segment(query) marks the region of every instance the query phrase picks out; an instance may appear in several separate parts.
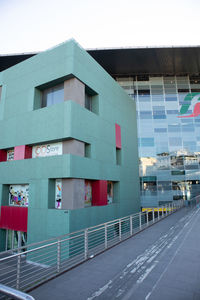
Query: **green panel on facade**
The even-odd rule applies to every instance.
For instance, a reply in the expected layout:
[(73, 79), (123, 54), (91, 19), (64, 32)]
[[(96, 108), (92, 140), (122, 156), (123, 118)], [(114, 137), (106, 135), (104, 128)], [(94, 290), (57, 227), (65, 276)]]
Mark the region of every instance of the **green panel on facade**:
[[(9, 207), (9, 186), (27, 185), (29, 189), (28, 212), (28, 226), (27, 233), (28, 243), (44, 240), (121, 217), (130, 214), (138, 212), (140, 208), (137, 139), (136, 112), (135, 103), (92, 57), (72, 40), (59, 46), (39, 54), (0, 73), (0, 83), (2, 87), (2, 94), (0, 104), (0, 149), (5, 151), (14, 149), (14, 160), (0, 162), (0, 179), (2, 190), (0, 194), (0, 205)], [(78, 192), (83, 193), (85, 179), (91, 182), (104, 180), (102, 181), (112, 182), (114, 191), (113, 204), (84, 207), (84, 197), (81, 198)], [(49, 157), (45, 152), (44, 157), (30, 157), (30, 151), (49, 151), (54, 151), (61, 143), (63, 152)], [(55, 195), (57, 191), (57, 180), (62, 180), (62, 209), (55, 209)], [(115, 123), (121, 127), (121, 149), (116, 150)], [(91, 109), (85, 109), (85, 92), (91, 102)], [(58, 98), (60, 84), (64, 86), (64, 99)], [(44, 91), (48, 93), (47, 106), (43, 107)], [(68, 187), (73, 198), (69, 204), (67, 199)], [(18, 159), (20, 151), (25, 151), (24, 159)], [(1, 231), (1, 238), (5, 241), (5, 227)], [(85, 153), (85, 145), (89, 145), (89, 152)], [(120, 152), (120, 162), (117, 163), (117, 157)], [(71, 91), (75, 92), (68, 96)]]

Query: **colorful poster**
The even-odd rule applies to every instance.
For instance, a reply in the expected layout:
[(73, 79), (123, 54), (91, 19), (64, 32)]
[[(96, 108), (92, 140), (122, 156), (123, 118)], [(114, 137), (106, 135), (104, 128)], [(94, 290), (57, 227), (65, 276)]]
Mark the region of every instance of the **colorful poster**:
[(109, 181), (107, 183), (107, 200), (108, 204), (114, 203), (113, 202), (113, 182)]
[(29, 185), (10, 185), (9, 190), (9, 205), (20, 206), (28, 206), (29, 190)]
[(11, 149), (7, 151), (7, 161), (15, 160), (14, 159), (14, 149)]
[(53, 156), (58, 155), (62, 155), (62, 142), (58, 143), (56, 143), (41, 145), (34, 146), (32, 149), (32, 158), (40, 157)]
[(56, 179), (55, 184), (55, 208), (57, 209), (61, 209), (62, 207), (62, 179)]
[(85, 199), (84, 204), (85, 202), (85, 207), (93, 205), (92, 204), (92, 185), (91, 181), (87, 180), (85, 180)]

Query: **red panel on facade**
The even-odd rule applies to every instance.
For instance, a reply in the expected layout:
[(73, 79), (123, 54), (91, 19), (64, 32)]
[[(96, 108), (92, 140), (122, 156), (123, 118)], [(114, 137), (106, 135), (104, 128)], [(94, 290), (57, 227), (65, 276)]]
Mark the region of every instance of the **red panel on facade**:
[(24, 145), (20, 146), (16, 146), (14, 149), (14, 160), (20, 160), (25, 159), (32, 158), (32, 147)]
[(96, 206), (100, 206), (107, 205), (107, 181), (103, 180), (92, 181), (92, 205)]
[(7, 161), (7, 151), (5, 150), (0, 150), (0, 162)]
[(115, 126), (115, 130), (116, 144), (116, 148), (121, 149), (121, 129), (120, 124), (119, 126), (116, 122)]
[(32, 147), (30, 146), (25, 146), (25, 157), (23, 158), (28, 159), (32, 158)]
[(1, 207), (0, 224), (0, 228), (13, 230), (18, 231), (27, 232), (28, 211), (28, 209), (29, 208), (25, 207), (7, 206), (3, 206)]

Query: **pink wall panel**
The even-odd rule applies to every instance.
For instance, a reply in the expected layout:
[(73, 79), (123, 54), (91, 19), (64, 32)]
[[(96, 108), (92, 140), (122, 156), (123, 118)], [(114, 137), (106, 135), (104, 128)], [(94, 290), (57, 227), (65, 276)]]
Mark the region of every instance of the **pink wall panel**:
[(26, 207), (5, 206), (4, 206), (1, 207), (0, 222), (0, 228), (14, 230), (18, 231), (27, 232), (28, 211), (28, 208)]
[(92, 205), (96, 206), (100, 206), (107, 205), (107, 181), (103, 180), (92, 181)]
[(32, 147), (24, 145), (20, 145), (22, 146), (16, 146), (14, 149), (14, 160), (20, 160), (25, 159), (32, 158)]
[(116, 144), (116, 148), (121, 149), (121, 129), (120, 124), (119, 126), (116, 122), (115, 126), (115, 130)]

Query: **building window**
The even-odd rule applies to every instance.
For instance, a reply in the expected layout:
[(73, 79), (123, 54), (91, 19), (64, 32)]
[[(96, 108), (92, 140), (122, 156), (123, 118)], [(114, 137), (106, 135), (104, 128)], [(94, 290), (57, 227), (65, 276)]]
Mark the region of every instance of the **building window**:
[(25, 184), (27, 185), (10, 185), (9, 190), (9, 205), (12, 206), (28, 206), (29, 192), (29, 185)]
[(91, 158), (91, 144), (85, 143), (85, 157), (90, 158)]
[(99, 95), (95, 92), (89, 88), (87, 87), (86, 86), (85, 93), (85, 108), (92, 112), (96, 114), (99, 114)]
[(42, 107), (48, 107), (59, 103), (64, 102), (64, 83), (60, 84), (50, 88), (44, 90), (42, 94)]
[(113, 182), (111, 181), (107, 181), (107, 202), (108, 204), (112, 204), (114, 199), (113, 196)]
[(85, 193), (84, 206), (87, 207), (92, 205), (92, 182), (88, 180), (85, 180)]
[(116, 148), (116, 163), (117, 165), (121, 165), (122, 160), (121, 149)]
[(12, 149), (7, 150), (7, 161), (11, 161), (14, 160), (14, 148)]
[(86, 93), (85, 94), (85, 108), (91, 111), (92, 111), (92, 96)]
[(55, 182), (55, 208), (57, 209), (61, 209), (62, 207), (62, 179), (56, 179)]

